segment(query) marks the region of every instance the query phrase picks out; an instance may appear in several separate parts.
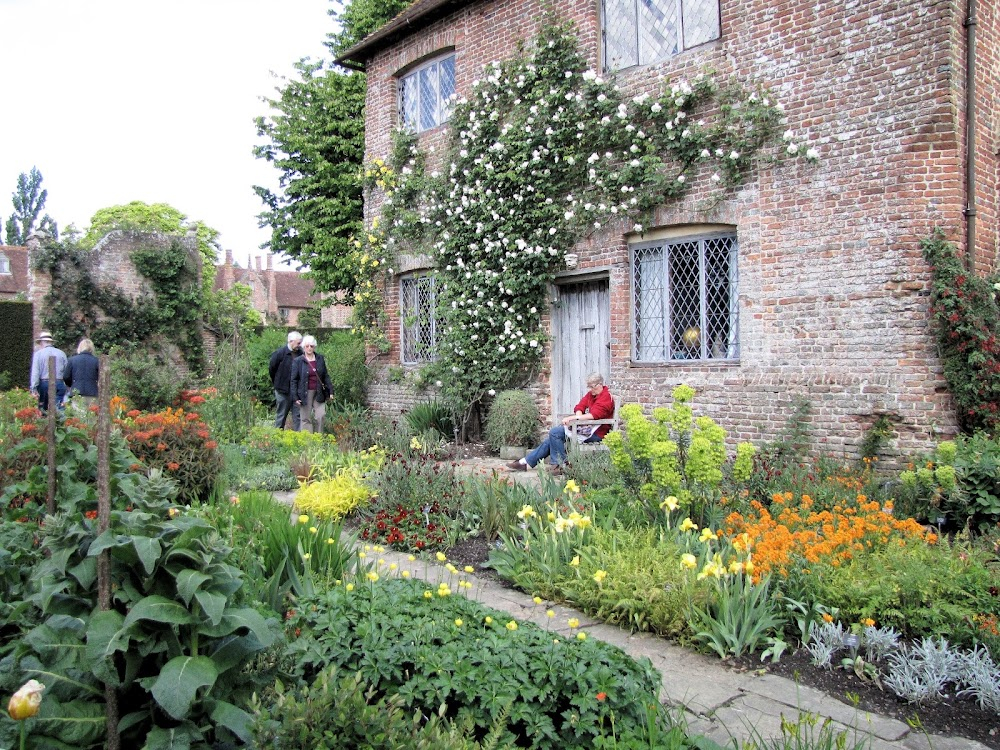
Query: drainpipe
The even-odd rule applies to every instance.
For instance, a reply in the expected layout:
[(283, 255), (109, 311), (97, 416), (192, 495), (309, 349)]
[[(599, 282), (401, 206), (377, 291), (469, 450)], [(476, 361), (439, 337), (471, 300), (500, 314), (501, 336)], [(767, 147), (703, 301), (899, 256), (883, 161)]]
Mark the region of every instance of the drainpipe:
[(967, 203), (964, 213), (967, 223), (966, 262), (969, 272), (974, 271), (976, 226), (975, 143), (975, 116), (976, 38), (975, 33), (976, 23), (976, 0), (968, 0), (968, 14), (964, 24), (966, 29), (967, 43), (966, 78), (966, 183)]

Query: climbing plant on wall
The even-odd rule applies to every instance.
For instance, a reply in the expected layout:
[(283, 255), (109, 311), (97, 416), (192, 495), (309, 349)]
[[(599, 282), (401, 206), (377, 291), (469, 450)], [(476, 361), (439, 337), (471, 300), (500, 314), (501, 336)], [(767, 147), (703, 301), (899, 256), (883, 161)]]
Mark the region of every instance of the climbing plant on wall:
[(88, 256), (92, 252), (71, 243), (53, 243), (39, 250), (34, 257), (35, 269), (49, 276), (51, 283), (41, 314), (42, 326), (53, 331), (62, 342), (74, 342), (86, 336), (93, 340), (98, 349), (105, 351), (116, 345), (145, 346), (158, 337), (178, 345), (191, 372), (199, 374), (203, 371), (204, 353), (201, 332), (203, 299), (197, 265), (181, 242), (176, 239), (166, 247), (136, 249), (131, 256), (136, 270), (149, 281), (150, 293), (133, 300), (116, 288), (97, 284), (90, 271)]
[[(373, 161), (366, 170), (367, 188), (385, 192), (381, 220), (355, 241), (355, 267), (360, 287), (377, 288), (377, 280), (400, 252), (430, 255), (437, 270), (436, 358), (424, 376), (439, 382), (443, 396), (462, 409), (525, 376), (539, 361), (545, 338), (541, 323), (547, 287), (564, 264), (564, 254), (580, 240), (613, 226), (618, 232), (642, 232), (654, 207), (682, 199), (701, 175), (711, 201), (740, 184), (760, 161), (787, 156), (816, 160), (820, 156), (789, 131), (781, 108), (764, 88), (720, 82), (710, 75), (666, 82), (659, 94), (628, 97), (614, 84), (588, 68), (570, 26), (550, 22), (528, 48), (511, 60), (490, 64), (467, 98), (456, 103), (449, 122), (449, 149), (442, 170), (428, 173), (414, 137), (399, 133), (389, 162)], [(358, 325), (368, 336), (384, 322), (384, 314), (374, 293), (357, 307)]]

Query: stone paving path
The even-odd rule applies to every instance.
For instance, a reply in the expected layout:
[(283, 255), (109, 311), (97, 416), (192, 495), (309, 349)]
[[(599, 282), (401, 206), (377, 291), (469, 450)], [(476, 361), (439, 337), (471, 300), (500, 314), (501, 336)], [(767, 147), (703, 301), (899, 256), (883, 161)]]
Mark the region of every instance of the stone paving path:
[[(741, 744), (754, 737), (780, 738), (782, 717), (795, 721), (805, 711), (828, 720), (835, 731), (848, 730), (848, 748), (858, 740), (870, 740), (871, 750), (989, 750), (984, 744), (961, 737), (927, 736), (896, 719), (862, 711), (831, 696), (777, 675), (735, 672), (725, 667), (718, 659), (683, 648), (661, 638), (645, 633), (633, 634), (562, 605), (536, 605), (530, 595), (473, 575), (474, 586), (469, 596), (485, 606), (504, 612), (521, 622), (529, 621), (569, 637), (568, 619), (577, 618), (587, 635), (616, 646), (636, 658), (647, 657), (662, 674), (661, 703), (683, 713), (690, 732), (707, 736), (724, 746), (735, 739)], [(385, 551), (378, 556), (434, 586), (441, 581), (454, 583), (453, 575), (441, 564), (431, 561), (408, 562), (408, 554)], [(520, 483), (539, 484), (537, 472), (506, 472), (505, 463), (495, 458), (462, 460), (459, 472), (490, 477), (494, 472)], [(556, 611), (551, 621), (545, 615), (547, 608)], [(290, 502), (288, 494), (280, 499)]]

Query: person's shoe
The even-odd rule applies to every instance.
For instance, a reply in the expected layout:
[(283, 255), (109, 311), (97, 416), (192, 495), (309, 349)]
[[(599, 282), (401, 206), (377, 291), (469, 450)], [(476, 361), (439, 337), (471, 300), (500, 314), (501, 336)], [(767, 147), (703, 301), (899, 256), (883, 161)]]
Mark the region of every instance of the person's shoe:
[(548, 469), (551, 474), (555, 476), (562, 476), (564, 473), (562, 465), (558, 464), (549, 464)]
[(521, 463), (518, 459), (507, 464), (508, 470), (513, 471), (527, 471), (529, 467), (528, 467), (526, 463)]

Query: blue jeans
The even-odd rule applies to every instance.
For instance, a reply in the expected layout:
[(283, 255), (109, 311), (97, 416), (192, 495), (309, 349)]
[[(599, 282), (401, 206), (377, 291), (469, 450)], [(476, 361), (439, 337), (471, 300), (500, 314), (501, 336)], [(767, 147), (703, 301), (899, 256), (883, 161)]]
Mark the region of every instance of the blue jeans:
[[(38, 393), (39, 407), (42, 412), (47, 412), (48, 406), (48, 393), (49, 383), (48, 379), (42, 379), (39, 383), (39, 389)], [(66, 385), (61, 379), (56, 381), (56, 396), (57, 408), (61, 410), (63, 405), (62, 403), (66, 392)]]
[(299, 431), (300, 427), (300, 415), (299, 406), (295, 404), (290, 394), (279, 392), (275, 390), (274, 393), (277, 406), (277, 412), (274, 426), (280, 429), (286, 428), (286, 422), (290, 412), (292, 419), (292, 430)]
[[(534, 468), (544, 457), (550, 457), (551, 464), (563, 464), (566, 460), (566, 428), (560, 423), (550, 429), (547, 436), (540, 446), (527, 453), (525, 459), (528, 466)], [(583, 441), (588, 443), (602, 440), (595, 434)]]

